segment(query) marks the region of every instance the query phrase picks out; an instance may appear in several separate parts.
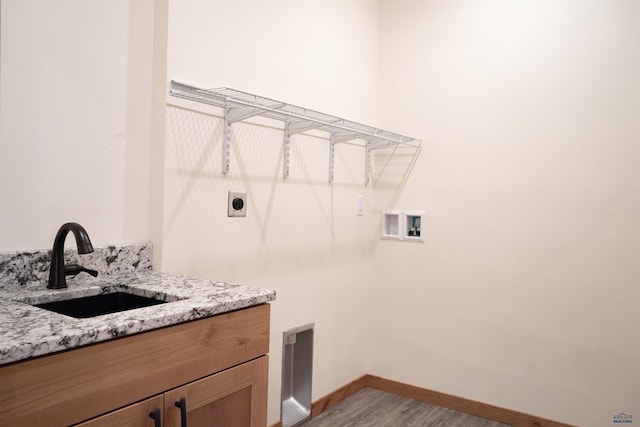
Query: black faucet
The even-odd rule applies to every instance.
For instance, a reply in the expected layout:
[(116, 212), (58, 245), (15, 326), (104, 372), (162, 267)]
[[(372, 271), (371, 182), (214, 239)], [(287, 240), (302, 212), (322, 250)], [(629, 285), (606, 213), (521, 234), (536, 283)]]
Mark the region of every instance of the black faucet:
[(66, 237), (69, 231), (73, 232), (76, 241), (77, 249), (79, 254), (85, 254), (93, 252), (94, 250), (86, 230), (80, 224), (74, 223), (65, 223), (59, 229), (54, 241), (51, 258), (51, 266), (47, 288), (52, 289), (61, 289), (67, 287), (66, 280), (66, 275), (75, 275), (83, 271), (88, 273), (97, 278), (98, 272), (79, 265), (70, 265), (65, 267), (64, 260), (64, 245)]

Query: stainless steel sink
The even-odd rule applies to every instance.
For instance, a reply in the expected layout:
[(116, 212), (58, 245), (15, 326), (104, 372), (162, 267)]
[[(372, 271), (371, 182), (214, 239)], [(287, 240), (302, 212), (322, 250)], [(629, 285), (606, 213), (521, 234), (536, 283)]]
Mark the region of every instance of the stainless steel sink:
[(133, 294), (121, 291), (77, 298), (31, 305), (65, 315), (77, 318), (88, 318), (118, 312), (161, 304), (169, 302), (153, 298)]

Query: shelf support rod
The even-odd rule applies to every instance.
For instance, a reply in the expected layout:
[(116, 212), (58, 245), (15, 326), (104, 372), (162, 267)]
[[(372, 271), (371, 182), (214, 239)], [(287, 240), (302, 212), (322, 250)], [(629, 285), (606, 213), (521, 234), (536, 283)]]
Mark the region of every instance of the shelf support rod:
[[(260, 108), (256, 106), (252, 106), (248, 107), (235, 107), (230, 114), (230, 119), (231, 123), (248, 119), (252, 117), (261, 115), (268, 110), (264, 108)], [(281, 104), (274, 105), (270, 107), (271, 111), (275, 111), (280, 108), (286, 104), (279, 103)], [(227, 99), (227, 104), (232, 101)]]
[(329, 150), (329, 171), (328, 182), (331, 183), (333, 182), (334, 174), (334, 167), (335, 147), (335, 143), (336, 143), (334, 139), (335, 134), (333, 131), (330, 135)]
[(365, 151), (365, 163), (364, 167), (365, 179), (365, 186), (369, 184), (370, 176), (370, 155), (371, 149), (370, 142), (368, 141), (366, 142)]
[(290, 162), (291, 140), (290, 122), (288, 119), (285, 123), (284, 132), (283, 158), (283, 179), (287, 179), (289, 175)]
[(224, 108), (225, 117), (224, 118), (224, 133), (223, 154), (222, 158), (223, 162), (223, 173), (228, 175), (230, 167), (230, 158), (231, 136), (231, 123), (230, 119), (231, 109), (227, 104)]

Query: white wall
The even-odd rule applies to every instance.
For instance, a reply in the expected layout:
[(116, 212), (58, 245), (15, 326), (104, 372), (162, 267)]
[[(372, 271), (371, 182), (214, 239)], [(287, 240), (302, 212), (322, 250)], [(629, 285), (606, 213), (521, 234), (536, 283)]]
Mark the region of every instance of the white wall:
[[(222, 111), (191, 104), (182, 104), (199, 111), (210, 111), (213, 116), (170, 105), (167, 109), (163, 259), (163, 270), (275, 289), (278, 297), (272, 305), (269, 399), (269, 425), (280, 418), (280, 388), (283, 330), (311, 322), (315, 323), (313, 398), (317, 399), (365, 373), (366, 329), (370, 278), (370, 262), (378, 228), (376, 216), (372, 213), (372, 188), (364, 186), (364, 148), (343, 143), (336, 149), (335, 182), (328, 184), (328, 140), (304, 135), (293, 136), (290, 175), (285, 182), (282, 177), (282, 123), (268, 121), (257, 124), (234, 123), (229, 175), (222, 174)], [(169, 2), (168, 78), (205, 87), (230, 87), (366, 123), (374, 122), (376, 110), (378, 51), (378, 8), (370, 1), (180, 1)], [(227, 191), (248, 192), (247, 218), (227, 218)], [(356, 216), (356, 198), (361, 193), (366, 199), (368, 212), (363, 217)]]
[(640, 414), (640, 342), (638, 338), (640, 281), (640, 3), (636, 1), (596, 2), (479, 1), (384, 1), (381, 11), (380, 125), (400, 129), (425, 138), (424, 149), (396, 207), (426, 210), (425, 245), (382, 242), (374, 255), (377, 282), (374, 290), (377, 313), (389, 313), (372, 318), (369, 371), (373, 374), (581, 426), (612, 426), (614, 414)]
[(0, 154), (0, 251), (51, 247), (57, 228), (67, 221), (76, 221), (85, 226), (95, 245), (148, 241), (149, 237), (148, 224), (150, 85), (152, 48), (153, 2), (73, 1), (3, 0), (1, 5)]
[[(382, 1), (303, 1), (170, 1), (168, 49), (163, 48), (164, 25), (153, 2), (3, 0), (0, 6), (0, 250), (49, 248), (58, 225), (73, 219), (85, 225), (96, 245), (154, 240), (163, 269), (276, 289), (272, 323), (269, 422), (279, 418), (281, 330), (312, 320), (317, 324), (314, 400), (366, 372), (578, 425), (609, 425), (617, 412), (638, 414), (640, 345), (637, 341), (640, 270), (640, 146), (640, 13), (637, 1), (475, 2)], [(327, 185), (324, 140), (295, 136), (290, 179), (281, 182), (279, 131), (270, 124), (235, 126), (230, 176), (220, 174), (220, 119), (171, 106), (166, 109), (167, 132), (166, 165), (150, 172), (150, 158), (156, 167), (164, 160), (164, 137), (152, 115), (151, 80), (164, 65), (160, 57), (166, 51), (169, 78), (207, 86), (230, 86), (424, 138), (424, 150), (403, 188), (406, 159), (398, 172), (387, 167), (375, 186), (362, 187), (362, 149), (349, 145), (339, 146), (334, 185)], [(425, 244), (379, 242), (376, 207), (426, 209)], [(229, 189), (249, 192), (248, 218), (226, 219), (223, 206)], [(364, 193), (368, 209), (366, 217), (355, 217), (355, 197)]]

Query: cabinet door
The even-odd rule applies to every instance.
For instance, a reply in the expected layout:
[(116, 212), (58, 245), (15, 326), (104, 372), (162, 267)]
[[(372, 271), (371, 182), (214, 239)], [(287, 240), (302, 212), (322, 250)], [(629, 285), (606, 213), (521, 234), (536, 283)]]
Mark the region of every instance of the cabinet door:
[(220, 372), (165, 393), (165, 427), (205, 427), (265, 427), (267, 415), (267, 394), (268, 356), (263, 356), (254, 360)]
[[(76, 425), (76, 427), (159, 427), (162, 425), (162, 410), (164, 403), (163, 395), (159, 395), (106, 414), (82, 423)], [(154, 418), (157, 417), (158, 422)], [(154, 417), (150, 415), (153, 413)]]

